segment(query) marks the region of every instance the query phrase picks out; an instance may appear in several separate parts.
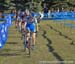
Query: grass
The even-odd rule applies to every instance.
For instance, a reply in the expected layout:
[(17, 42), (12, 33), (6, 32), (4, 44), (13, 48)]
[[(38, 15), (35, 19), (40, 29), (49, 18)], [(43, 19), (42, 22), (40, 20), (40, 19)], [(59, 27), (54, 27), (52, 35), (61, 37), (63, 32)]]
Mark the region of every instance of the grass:
[[(32, 50), (32, 54), (31, 57), (28, 57), (23, 50), (23, 46), (22, 42), (23, 42), (20, 37), (21, 37), (21, 35), (15, 28), (13, 23), (13, 26), (10, 27), (9, 32), (9, 37), (7, 42), (5, 46), (2, 50), (0, 54), (0, 64), (11, 64), (9, 63), (14, 64), (48, 64), (46, 63), (41, 62), (44, 61), (74, 61), (75, 59), (75, 45), (71, 45), (70, 43), (75, 39), (74, 33), (75, 31), (74, 27), (72, 30), (70, 27), (64, 26), (64, 20), (63, 22), (59, 22), (51, 21), (52, 20), (46, 21), (47, 20), (41, 22), (39, 27), (40, 31), (39, 30), (38, 37), (36, 39), (36, 48), (33, 52)], [(66, 23), (71, 23), (71, 21), (66, 21)], [(64, 64), (68, 64), (68, 63), (62, 63)], [(57, 64), (59, 63), (55, 63), (53, 64)], [(71, 40), (69, 39), (70, 37), (71, 39)], [(67, 36), (69, 37), (64, 37)], [(75, 64), (75, 63), (72, 63), (73, 64)], [(72, 33), (73, 31), (73, 35)], [(70, 64), (71, 64), (70, 62), (69, 64)]]

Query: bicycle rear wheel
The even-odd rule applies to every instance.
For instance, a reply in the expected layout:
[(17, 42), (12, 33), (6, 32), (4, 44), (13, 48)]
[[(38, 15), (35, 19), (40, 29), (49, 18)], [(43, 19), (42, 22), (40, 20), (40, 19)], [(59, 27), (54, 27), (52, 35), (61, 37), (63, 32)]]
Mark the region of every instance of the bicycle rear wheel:
[(28, 55), (30, 56), (31, 54), (31, 45), (30, 38), (27, 42), (26, 37), (26, 35), (22, 36), (25, 38), (23, 38), (24, 40), (23, 45), (24, 43), (24, 50), (27, 54)]

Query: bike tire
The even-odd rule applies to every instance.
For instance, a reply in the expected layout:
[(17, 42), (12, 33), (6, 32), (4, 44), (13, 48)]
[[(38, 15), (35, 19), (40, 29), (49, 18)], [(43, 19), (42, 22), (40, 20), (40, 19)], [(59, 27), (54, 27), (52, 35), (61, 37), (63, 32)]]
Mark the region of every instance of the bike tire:
[(23, 36), (24, 42), (23, 41), (24, 46), (24, 51), (26, 51), (26, 35)]

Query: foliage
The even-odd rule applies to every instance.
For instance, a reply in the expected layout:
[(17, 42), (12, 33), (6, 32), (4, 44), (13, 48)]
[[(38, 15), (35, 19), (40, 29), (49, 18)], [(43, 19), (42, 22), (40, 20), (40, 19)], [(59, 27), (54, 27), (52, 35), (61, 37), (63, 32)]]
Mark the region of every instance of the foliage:
[[(32, 9), (34, 9), (35, 11), (38, 11), (41, 10), (42, 8), (41, 8), (41, 3), (42, 1), (48, 1), (52, 3), (53, 2), (53, 3), (57, 3), (57, 4), (52, 4), (53, 6), (57, 6), (57, 4), (60, 4), (60, 2), (66, 2), (66, 5), (69, 7), (69, 6), (73, 6), (74, 7), (75, 6), (75, 0), (22, 0), (22, 1), (21, 0), (0, 0), (0, 11), (2, 7), (3, 10), (6, 10), (6, 9), (20, 9), (20, 8), (25, 8), (25, 7), (31, 8), (32, 7)], [(34, 2), (35, 5), (34, 6), (32, 6), (30, 4), (27, 4), (28, 2), (33, 3)], [(38, 3), (36, 4), (36, 3)], [(68, 6), (68, 5), (70, 5)], [(59, 2), (59, 3), (58, 3)], [(26, 4), (27, 4), (27, 5)], [(65, 5), (64, 5), (65, 6)]]

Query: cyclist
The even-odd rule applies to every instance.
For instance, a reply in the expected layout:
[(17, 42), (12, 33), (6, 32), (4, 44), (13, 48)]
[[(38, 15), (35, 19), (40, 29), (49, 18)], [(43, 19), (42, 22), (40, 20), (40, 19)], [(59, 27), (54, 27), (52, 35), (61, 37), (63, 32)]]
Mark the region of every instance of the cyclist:
[(16, 15), (16, 22), (15, 20), (16, 29), (18, 27), (19, 17), (20, 19), (19, 14), (17, 10)]
[(16, 11), (15, 15), (16, 13), (15, 18), (16, 18), (15, 22), (15, 26), (17, 29), (18, 23), (17, 19), (18, 15), (18, 12)]
[(27, 8), (25, 12), (26, 14), (26, 22), (27, 20), (26, 28), (28, 32), (27, 35), (28, 36), (27, 39), (28, 40), (30, 35), (30, 31), (32, 33), (31, 38), (32, 36), (32, 48), (34, 48), (35, 44), (35, 38), (36, 32), (35, 34), (36, 30), (36, 26), (35, 22), (36, 24), (35, 20), (34, 16), (33, 18), (29, 10)]
[(19, 31), (21, 31), (21, 24), (22, 18), (23, 14), (22, 16), (22, 11), (19, 10), (17, 16), (17, 26)]
[(41, 20), (41, 15), (39, 14), (37, 14), (36, 18), (37, 20), (37, 22), (36, 27), (38, 33), (39, 30), (39, 24)]
[(25, 25), (26, 27), (26, 22), (24, 14), (21, 18), (22, 18), (21, 21), (21, 30), (22, 37), (23, 39), (23, 35), (26, 33), (23, 33), (27, 30), (24, 29), (26, 29)]

